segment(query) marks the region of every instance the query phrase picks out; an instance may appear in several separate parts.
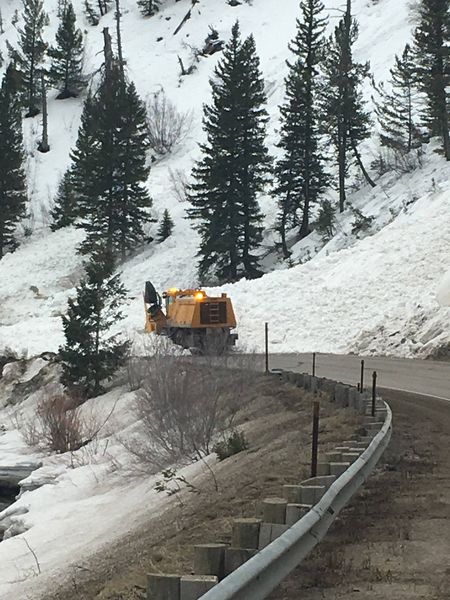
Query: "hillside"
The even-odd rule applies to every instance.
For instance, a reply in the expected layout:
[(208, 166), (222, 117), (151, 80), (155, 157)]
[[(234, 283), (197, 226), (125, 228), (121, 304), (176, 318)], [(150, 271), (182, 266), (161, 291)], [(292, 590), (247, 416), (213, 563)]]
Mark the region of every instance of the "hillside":
[[(350, 203), (375, 218), (369, 237), (359, 240), (350, 233), (352, 214), (348, 211), (340, 217), (337, 235), (326, 245), (314, 234), (293, 248), (294, 270), (271, 253), (262, 263), (267, 271), (277, 271), (253, 282), (243, 281), (227, 288), (232, 293), (238, 317), (240, 339), (243, 346), (261, 347), (263, 321), (271, 321), (273, 350), (285, 351), (321, 350), (343, 352), (357, 349), (366, 352), (392, 353), (407, 356), (417, 352), (428, 353), (448, 339), (448, 311), (435, 301), (436, 289), (446, 269), (449, 231), (445, 219), (439, 218), (449, 205), (445, 186), (450, 167), (428, 148), (423, 168), (413, 174), (384, 176), (374, 190), (364, 186), (349, 198)], [(168, 207), (175, 221), (175, 232), (164, 244), (149, 244), (121, 267), (130, 298), (126, 311), (125, 329), (131, 338), (137, 338), (142, 330), (141, 289), (148, 278), (158, 287), (198, 285), (196, 270), (197, 236), (185, 219), (186, 202), (180, 202), (172, 189), (170, 173), (181, 173), (187, 178), (194, 160), (199, 155), (198, 142), (202, 140), (202, 102), (209, 102), (209, 78), (221, 53), (201, 58), (194, 73), (180, 79), (178, 55), (188, 64), (192, 47), (201, 47), (211, 24), (226, 41), (234, 20), (239, 19), (244, 34), (254, 33), (266, 84), (270, 122), (268, 143), (275, 156), (280, 103), (283, 98), (283, 78), (286, 72), (287, 44), (294, 34), (298, 0), (285, 0), (281, 11), (272, 0), (263, 0), (231, 8), (224, 0), (198, 3), (192, 17), (175, 37), (173, 32), (186, 13), (188, 2), (168, 2), (157, 16), (145, 20), (132, 0), (123, 0), (123, 42), (128, 74), (144, 99), (162, 88), (180, 110), (193, 112), (193, 125), (187, 137), (174, 153), (153, 165), (147, 185), (154, 200), (154, 214), (159, 218)], [(30, 203), (29, 216), (22, 224), (22, 246), (0, 262), (0, 346), (30, 355), (57, 348), (62, 340), (60, 314), (65, 311), (66, 303), (81, 275), (81, 258), (75, 253), (82, 234), (71, 227), (51, 234), (48, 227), (49, 215), (58, 181), (70, 161), (69, 152), (76, 139), (83, 98), (59, 101), (54, 90), (49, 96), (50, 153), (41, 155), (36, 149), (40, 133), (40, 116), (24, 121)], [(376, 3), (365, 0), (354, 0), (354, 12), (361, 29), (356, 58), (370, 61), (375, 80), (387, 79), (395, 52), (399, 53), (410, 36), (412, 23), (405, 0), (383, 0)], [(96, 81), (102, 60), (102, 27), (114, 28), (112, 11), (94, 28), (85, 22), (81, 0), (73, 2), (86, 37), (85, 69)], [(266, 232), (262, 253), (269, 251), (275, 239), (273, 228), (277, 210), (273, 197), (260, 197)], [(0, 36), (0, 47), (6, 57), (6, 40), (14, 44), (17, 34), (10, 22), (13, 12), (20, 9), (20, 0), (8, 0), (2, 10), (5, 33)], [(45, 30), (45, 40), (52, 42), (57, 24), (56, 0), (44, 1), (51, 22)], [(336, 22), (340, 1), (329, 0), (325, 3), (330, 15), (330, 31)], [(377, 154), (376, 137), (364, 145), (364, 157), (367, 163)], [(296, 331), (291, 340), (285, 331)], [(370, 98), (371, 91), (368, 83), (365, 95)], [(151, 226), (149, 234), (155, 233), (156, 225)]]
[[(69, 153), (76, 140), (84, 97), (57, 101), (56, 90), (49, 90), (49, 154), (37, 152), (42, 117), (23, 120), (29, 201), (28, 217), (19, 225), (20, 248), (0, 260), (0, 359), (11, 350), (23, 359), (6, 366), (0, 381), (0, 467), (29, 464), (36, 469), (26, 481), (26, 490), (20, 499), (0, 514), (0, 532), (12, 537), (0, 543), (0, 598), (36, 598), (62, 576), (72, 578), (105, 543), (124, 537), (158, 516), (171, 501), (155, 491), (157, 475), (130, 473), (133, 460), (122, 441), (133, 439), (141, 424), (135, 409), (136, 391), (130, 372), (121, 371), (104, 394), (81, 405), (79, 416), (97, 430), (90, 441), (76, 451), (60, 454), (43, 450), (36, 442), (36, 409), (43, 400), (62, 393), (59, 368), (47, 352), (56, 352), (63, 341), (61, 317), (83, 273), (82, 259), (76, 250), (84, 234), (71, 226), (52, 233), (48, 220), (58, 182), (70, 162)], [(421, 166), (406, 174), (388, 173), (379, 178), (373, 189), (353, 177), (349, 204), (373, 219), (367, 231), (352, 233), (354, 214), (350, 207), (338, 217), (335, 235), (326, 243), (315, 231), (300, 243), (291, 238), (292, 257), (288, 264), (274, 251), (277, 205), (269, 193), (258, 198), (264, 215), (264, 240), (260, 251), (264, 277), (221, 286), (232, 298), (238, 319), (239, 349), (263, 349), (264, 321), (270, 324), (270, 347), (273, 352), (303, 352), (317, 351), (425, 357), (445, 352), (450, 340), (450, 259), (449, 188), (450, 166), (436, 150), (439, 144), (434, 139), (425, 147)], [(192, 48), (202, 47), (211, 25), (225, 41), (238, 18), (244, 35), (254, 34), (266, 85), (270, 118), (268, 141), (271, 156), (278, 156), (279, 106), (283, 99), (289, 41), (294, 35), (299, 0), (250, 0), (231, 7), (226, 0), (200, 0), (179, 33), (173, 35), (190, 5), (189, 0), (166, 0), (160, 13), (149, 19), (142, 18), (134, 0), (121, 0), (123, 45), (127, 73), (144, 100), (162, 89), (179, 110), (192, 113), (192, 127), (183, 142), (169, 155), (152, 163), (147, 186), (153, 200), (153, 213), (158, 219), (168, 207), (175, 223), (174, 234), (161, 244), (150, 242), (122, 264), (119, 268), (128, 293), (124, 320), (115, 327), (132, 339), (134, 355), (149, 354), (149, 338), (143, 334), (142, 288), (148, 279), (159, 289), (199, 285), (196, 266), (198, 238), (185, 217), (188, 204), (173, 190), (173, 177), (188, 180), (202, 140), (202, 104), (210, 101), (209, 81), (221, 53), (200, 58), (193, 73), (180, 78), (179, 56), (188, 65), (192, 59)], [(370, 61), (375, 81), (387, 80), (396, 53), (401, 53), (414, 25), (407, 0), (353, 0), (353, 11), (361, 26), (356, 58)], [(102, 28), (108, 27), (114, 39), (115, 27), (112, 10), (95, 28), (87, 23), (83, 13), (84, 0), (72, 0), (86, 41), (85, 71), (97, 85), (103, 46)], [(21, 14), (22, 0), (1, 0), (4, 33), (0, 35), (0, 51), (7, 57), (7, 42), (17, 44), (17, 31), (11, 20), (16, 10)], [(58, 22), (56, 15), (58, 0), (43, 0), (50, 19), (45, 29), (45, 41), (52, 44)], [(368, 166), (377, 155), (379, 144), (376, 131), (362, 146), (363, 159)], [(330, 33), (341, 14), (343, 0), (325, 0)], [(207, 469), (198, 461), (181, 472), (190, 480), (202, 480)], [(227, 391), (243, 383), (234, 377), (226, 381)], [(372, 88), (368, 81), (364, 93), (370, 105)], [(148, 369), (144, 359), (137, 358), (138, 369)], [(158, 224), (152, 223), (147, 232), (153, 237)], [(184, 371), (177, 362), (173, 372)], [(254, 360), (241, 355), (233, 360)]]

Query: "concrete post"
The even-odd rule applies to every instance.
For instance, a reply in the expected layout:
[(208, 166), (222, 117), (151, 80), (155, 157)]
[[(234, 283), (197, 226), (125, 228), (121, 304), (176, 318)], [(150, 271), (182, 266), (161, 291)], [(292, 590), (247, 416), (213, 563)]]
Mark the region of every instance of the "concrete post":
[(313, 506), (299, 503), (291, 503), (287, 505), (286, 512), (286, 525), (292, 526), (294, 524), (304, 516)]
[(301, 501), (301, 485), (283, 485), (282, 493), (283, 497), (288, 503), (295, 504)]
[(286, 512), (287, 500), (284, 498), (267, 498), (263, 500), (263, 521), (267, 523), (281, 524), (285, 524)]
[(180, 575), (170, 574), (147, 574), (147, 600), (180, 600)]
[(314, 485), (301, 485), (301, 504), (313, 505), (317, 503), (324, 494), (326, 490), (326, 486)]
[(219, 579), (215, 576), (187, 575), (180, 578), (180, 600), (197, 600), (216, 585)]
[(341, 459), (341, 452), (331, 451), (333, 452), (326, 452), (326, 456), (327, 462), (339, 462)]
[(202, 544), (194, 546), (194, 573), (202, 575), (214, 575), (221, 579), (224, 577), (224, 563), (226, 544)]
[(240, 518), (238, 519), (234, 519), (232, 527), (232, 547), (235, 548), (256, 549), (258, 548), (261, 519), (249, 518)]
[(232, 572), (238, 568), (248, 560), (254, 556), (258, 551), (258, 545), (256, 549), (232, 548), (227, 548), (225, 551), (225, 576), (228, 576)]
[(330, 474), (334, 475), (338, 478), (350, 465), (350, 463), (346, 462), (337, 462), (335, 463), (331, 462), (330, 465)]
[(317, 475), (320, 476), (328, 476), (329, 474), (329, 463), (327, 462), (319, 462), (317, 466)]
[(348, 451), (350, 452), (344, 453), (342, 455), (342, 461), (351, 463), (352, 464), (359, 458), (360, 454), (357, 452), (352, 452)]

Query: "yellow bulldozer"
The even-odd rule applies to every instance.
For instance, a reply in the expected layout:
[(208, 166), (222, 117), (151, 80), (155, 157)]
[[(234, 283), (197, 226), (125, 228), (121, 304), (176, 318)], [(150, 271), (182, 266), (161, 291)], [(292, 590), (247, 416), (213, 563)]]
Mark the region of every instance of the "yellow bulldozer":
[(231, 333), (236, 326), (236, 320), (231, 300), (224, 292), (219, 296), (208, 296), (204, 290), (198, 289), (185, 289), (171, 288), (163, 293), (162, 299), (150, 281), (146, 281), (144, 295), (145, 315), (145, 332), (168, 336), (175, 344), (202, 354), (222, 354), (233, 347), (238, 337), (237, 333)]

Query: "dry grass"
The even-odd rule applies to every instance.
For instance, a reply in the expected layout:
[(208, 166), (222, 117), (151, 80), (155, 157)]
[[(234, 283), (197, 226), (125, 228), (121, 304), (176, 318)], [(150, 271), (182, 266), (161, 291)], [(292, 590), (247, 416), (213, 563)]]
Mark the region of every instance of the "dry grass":
[[(249, 449), (214, 465), (218, 491), (207, 471), (192, 482), (200, 492), (194, 495), (185, 490), (182, 505), (175, 500), (163, 514), (143, 524), (141, 528), (95, 556), (86, 559), (76, 579), (77, 600), (142, 600), (147, 572), (192, 572), (193, 543), (230, 542), (232, 519), (241, 516), (254, 516), (262, 498), (280, 494), (282, 485), (300, 481), (309, 476), (312, 396), (288, 384), (281, 384), (276, 377), (261, 377), (242, 401), (242, 408), (236, 416), (236, 425), (243, 429), (249, 442)], [(335, 406), (324, 400), (321, 409), (320, 452), (326, 452), (353, 433), (357, 425), (357, 417), (348, 409), (336, 411)], [(46, 600), (64, 600), (74, 593), (73, 581), (68, 581), (58, 592), (47, 596)]]

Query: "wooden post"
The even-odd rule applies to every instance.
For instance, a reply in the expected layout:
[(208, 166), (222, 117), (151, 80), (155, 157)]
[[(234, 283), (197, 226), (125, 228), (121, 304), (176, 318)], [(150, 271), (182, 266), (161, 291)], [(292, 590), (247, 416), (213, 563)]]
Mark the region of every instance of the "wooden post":
[(320, 405), (319, 401), (314, 401), (313, 406), (313, 418), (312, 441), (312, 448), (311, 471), (311, 477), (316, 477), (317, 473), (318, 451), (319, 424), (319, 419)]
[(363, 393), (364, 389), (364, 364), (365, 364), (364, 360), (361, 360), (361, 368), (360, 387), (360, 392)]
[(266, 322), (265, 325), (265, 373), (268, 374), (269, 372), (269, 335), (268, 322)]
[(316, 373), (316, 353), (314, 352), (312, 356), (312, 376), (315, 377)]
[(371, 414), (373, 418), (375, 416), (376, 398), (376, 392), (377, 376), (377, 372), (375, 371), (373, 372), (372, 381), (372, 405)]

